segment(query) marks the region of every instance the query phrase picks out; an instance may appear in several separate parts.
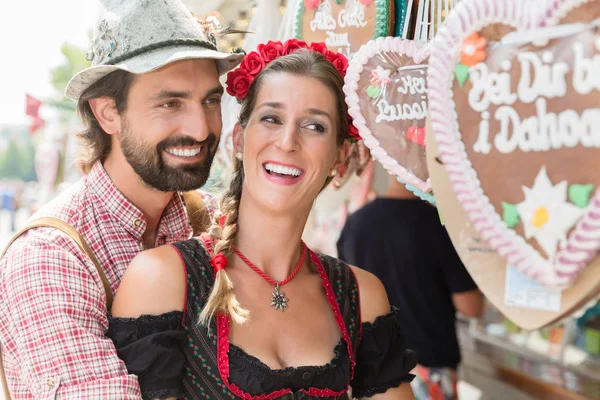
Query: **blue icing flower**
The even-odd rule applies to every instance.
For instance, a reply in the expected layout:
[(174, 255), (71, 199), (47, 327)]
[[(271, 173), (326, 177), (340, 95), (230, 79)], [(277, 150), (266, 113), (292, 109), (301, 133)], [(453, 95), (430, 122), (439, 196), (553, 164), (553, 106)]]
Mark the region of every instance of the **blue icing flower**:
[(425, 193), (420, 190), (412, 185), (410, 184), (405, 183), (404, 181), (397, 177), (398, 182), (404, 184), (406, 188), (414, 194), (421, 199), (430, 203), (435, 206), (436, 204), (435, 197), (430, 193)]

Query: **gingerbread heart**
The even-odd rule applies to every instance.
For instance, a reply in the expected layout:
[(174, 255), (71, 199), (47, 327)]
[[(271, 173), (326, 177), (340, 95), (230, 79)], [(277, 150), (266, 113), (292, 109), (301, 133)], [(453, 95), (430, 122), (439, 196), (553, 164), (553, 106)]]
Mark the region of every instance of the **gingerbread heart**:
[(510, 264), (545, 286), (570, 286), (600, 250), (600, 129), (600, 81), (596, 72), (600, 66), (600, 39), (596, 32), (600, 1), (563, 0), (555, 2), (550, 10), (540, 9), (539, 4), (520, 0), (465, 0), (460, 2), (440, 29), (432, 44), (428, 73), (429, 109), (437, 148), (455, 192), (469, 219), (482, 238)]
[(298, 7), (296, 11), (296, 23), (294, 29), (294, 36), (307, 42), (324, 42), (330, 50), (342, 53), (349, 57), (358, 51), (361, 45), (372, 39), (389, 35), (393, 32), (395, 20), (394, 13), (394, 0), (297, 0)]
[(428, 195), (431, 190), (425, 155), (425, 123), (427, 111), (426, 73), (427, 67), (428, 49), (412, 41), (399, 38), (388, 37), (374, 40), (363, 46), (351, 61), (345, 79), (344, 91), (350, 114), (366, 146), (370, 148), (372, 156), (384, 166), (388, 172), (395, 175), (410, 188)]

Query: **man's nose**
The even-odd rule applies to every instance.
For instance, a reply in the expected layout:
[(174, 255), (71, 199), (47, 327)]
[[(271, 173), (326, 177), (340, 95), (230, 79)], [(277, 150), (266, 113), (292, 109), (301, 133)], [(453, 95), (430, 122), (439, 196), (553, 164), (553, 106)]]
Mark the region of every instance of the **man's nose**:
[(210, 131), (205, 111), (201, 105), (188, 108), (182, 118), (180, 132), (185, 135), (191, 137), (197, 141), (200, 142), (204, 141), (209, 135)]

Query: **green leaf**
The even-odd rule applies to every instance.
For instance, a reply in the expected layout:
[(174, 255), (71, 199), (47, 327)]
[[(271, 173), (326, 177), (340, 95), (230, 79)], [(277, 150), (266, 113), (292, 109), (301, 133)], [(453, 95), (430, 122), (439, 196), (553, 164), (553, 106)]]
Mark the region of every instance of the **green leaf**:
[(503, 220), (509, 228), (513, 228), (517, 225), (520, 220), (516, 205), (504, 202), (502, 202), (503, 212)]
[(454, 71), (456, 77), (461, 88), (463, 87), (469, 75), (469, 66), (462, 64), (457, 64)]
[(336, 4), (341, 4), (343, 1), (344, 0), (336, 0)]
[(380, 95), (381, 91), (381, 88), (376, 84), (374, 84), (368, 87), (366, 92), (369, 97), (372, 98), (376, 98)]
[(569, 187), (568, 192), (570, 201), (580, 208), (584, 208), (588, 205), (590, 198), (591, 193), (594, 187), (594, 184), (587, 184), (583, 185), (579, 184), (574, 184)]

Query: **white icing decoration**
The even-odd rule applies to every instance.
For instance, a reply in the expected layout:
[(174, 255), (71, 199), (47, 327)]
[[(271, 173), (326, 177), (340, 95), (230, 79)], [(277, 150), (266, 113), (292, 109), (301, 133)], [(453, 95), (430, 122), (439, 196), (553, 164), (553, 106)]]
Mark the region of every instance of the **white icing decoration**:
[[(499, 131), (491, 134), (494, 138), (493, 143), (500, 153), (510, 153), (518, 149), (525, 152), (532, 151), (544, 151), (580, 145), (590, 148), (600, 148), (600, 131), (594, 127), (600, 126), (600, 108), (587, 109), (580, 115), (571, 109), (565, 109), (558, 113), (548, 112), (546, 98), (563, 97), (567, 94), (566, 76), (570, 66), (564, 62), (547, 65), (552, 59), (550, 52), (545, 52), (541, 55), (533, 52), (525, 52), (517, 55), (521, 71), (516, 93), (511, 92), (509, 72), (489, 72), (487, 64), (481, 63), (471, 67), (469, 78), (474, 85), (468, 95), (469, 104), (473, 110), (484, 113), (493, 104), (499, 106), (493, 116), (500, 126)], [(600, 74), (592, 73), (600, 68), (600, 55), (596, 55), (591, 59), (586, 59), (581, 44), (576, 42), (573, 47), (575, 55), (573, 79), (573, 87), (578, 94), (587, 94), (594, 88), (600, 88)], [(490, 122), (482, 113), (482, 119), (479, 124), (479, 134), (473, 148), (476, 152), (487, 154), (491, 151)], [(535, 102), (536, 114), (522, 119), (512, 106), (517, 99), (524, 103)]]
[(385, 69), (381, 66), (377, 66), (375, 70), (372, 71), (372, 77), (371, 82), (379, 84), (380, 86), (385, 83), (389, 83), (390, 81), (390, 75), (392, 71), (391, 70)]
[(553, 62), (554, 58), (553, 54), (549, 51), (545, 51), (542, 55), (542, 59), (544, 63), (549, 63)]
[[(583, 44), (579, 43), (574, 43), (573, 48), (574, 58), (573, 87), (578, 94), (587, 94), (594, 90), (600, 90), (600, 74), (597, 73), (600, 69), (600, 55), (596, 54), (592, 59), (585, 58), (585, 54)], [(600, 37), (595, 40), (595, 49), (600, 51)]]
[(512, 64), (510, 60), (503, 60), (501, 64), (501, 66), (504, 71), (508, 71), (512, 68)]
[(363, 6), (355, 0), (347, 0), (346, 7), (340, 10), (336, 19), (332, 14), (332, 9), (331, 0), (324, 0), (318, 7), (315, 12), (313, 20), (310, 21), (309, 26), (312, 32), (319, 31), (325, 31), (325, 45), (329, 48), (345, 55), (350, 59), (351, 53), (351, 44), (349, 38), (348, 32), (335, 32), (336, 29), (359, 28), (364, 28), (368, 23), (365, 18), (365, 11)]
[[(376, 118), (376, 123), (383, 121), (418, 120), (422, 120), (426, 118), (427, 114), (427, 105), (426, 96), (421, 96), (422, 102), (409, 103), (392, 105), (384, 98), (378, 101), (377, 106), (379, 113)], [(425, 76), (421, 77), (415, 76), (403, 76), (401, 79), (402, 85), (397, 88), (397, 92), (403, 95), (413, 95), (424, 94), (427, 92)], [(413, 65), (398, 68), (397, 71), (414, 70), (424, 75), (426, 66), (418, 65)]]
[[(500, 123), (500, 130), (496, 132), (493, 143), (498, 151), (502, 153), (513, 153), (517, 148), (524, 152), (533, 151), (547, 151), (551, 149), (558, 149), (564, 147), (574, 147), (580, 144), (585, 147), (592, 148), (600, 148), (600, 132), (597, 128), (600, 124), (600, 108), (587, 109), (580, 115), (572, 109), (566, 109), (558, 113), (547, 112), (546, 99), (540, 97), (536, 102), (536, 114), (522, 120), (516, 110), (509, 106), (502, 106), (497, 108), (494, 117)], [(488, 148), (490, 139), (489, 123), (482, 113), (482, 120), (479, 125), (479, 135), (473, 150), (487, 155), (492, 148)]]
[[(567, 233), (583, 215), (584, 211), (574, 205), (567, 202), (567, 181), (563, 181), (553, 186), (547, 174), (545, 166), (543, 166), (535, 179), (533, 187), (522, 187), (526, 200), (516, 205), (517, 210), (524, 227), (524, 232), (527, 239), (535, 238), (546, 254), (551, 262), (553, 262), (559, 244), (563, 246), (567, 239)], [(538, 227), (533, 224), (536, 213), (543, 209), (548, 219)]]
[(409, 103), (402, 104), (390, 105), (386, 99), (381, 99), (377, 104), (377, 106), (379, 113), (376, 118), (376, 123), (380, 123), (382, 121), (389, 121), (387, 122), (405, 120), (422, 120), (426, 118), (427, 114), (427, 101), (422, 101), (419, 103), (407, 104)]

